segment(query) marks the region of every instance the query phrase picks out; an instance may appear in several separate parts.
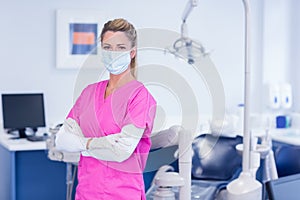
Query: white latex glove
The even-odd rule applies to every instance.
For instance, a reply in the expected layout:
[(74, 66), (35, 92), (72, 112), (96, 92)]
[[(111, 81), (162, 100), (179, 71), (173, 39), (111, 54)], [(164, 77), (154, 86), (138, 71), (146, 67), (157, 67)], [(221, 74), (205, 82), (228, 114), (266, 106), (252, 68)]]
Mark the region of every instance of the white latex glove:
[(88, 138), (85, 138), (82, 132), (80, 127), (76, 121), (73, 119), (70, 118), (66, 119), (63, 125), (60, 129), (56, 135), (55, 143), (56, 145), (56, 149), (58, 150), (70, 152), (80, 152), (86, 150), (86, 146), (87, 144)]
[(88, 149), (101, 149), (105, 148), (110, 149), (115, 152), (117, 146), (119, 146), (120, 149), (124, 148), (124, 149), (129, 146), (131, 146), (131, 144), (123, 135), (119, 134), (113, 134), (102, 137), (96, 138), (90, 138), (90, 140), (88, 144)]
[(56, 135), (55, 144), (56, 142), (56, 149), (58, 150), (70, 152), (78, 152), (85, 151), (88, 138), (85, 138), (63, 130), (61, 131), (59, 131)]
[(73, 119), (71, 118), (69, 118), (65, 120), (63, 126), (64, 124), (65, 131), (71, 133), (72, 133), (76, 135), (82, 137), (86, 137), (83, 134), (81, 129), (77, 122)]

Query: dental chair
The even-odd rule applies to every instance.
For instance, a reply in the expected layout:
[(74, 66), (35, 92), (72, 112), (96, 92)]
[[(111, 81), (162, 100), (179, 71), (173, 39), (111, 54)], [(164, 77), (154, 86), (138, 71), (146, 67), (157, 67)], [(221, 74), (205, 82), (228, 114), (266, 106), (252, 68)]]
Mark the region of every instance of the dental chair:
[(197, 137), (193, 142), (192, 146), (194, 154), (192, 160), (192, 191), (192, 195), (196, 200), (196, 197), (203, 200), (225, 199), (225, 195), (224, 192), (221, 192), (231, 180), (235, 179), (239, 174), (242, 168), (242, 158), (240, 154), (236, 151), (236, 145), (242, 143), (242, 137), (240, 136), (233, 137), (219, 136), (214, 136), (210, 134), (204, 134)]
[[(300, 181), (295, 179), (296, 176), (299, 180), (300, 174), (300, 146), (296, 146), (276, 141), (273, 141), (272, 144), (276, 166), (277, 174), (278, 172), (278, 179), (268, 181), (264, 182), (264, 199), (276, 200), (285, 199), (294, 199), (287, 196), (290, 195), (292, 196), (299, 191), (295, 189), (295, 184), (299, 186)], [(289, 192), (287, 193), (287, 189)]]
[(274, 155), (277, 169), (279, 178), (280, 177), (282, 177), (295, 174), (300, 173), (300, 146), (297, 146), (285, 144), (278, 142), (273, 142), (274, 151)]
[[(192, 163), (191, 174), (192, 178), (191, 191), (191, 199), (212, 200), (223, 198), (220, 191), (226, 188), (226, 185), (232, 180), (238, 176), (241, 170), (242, 158), (235, 148), (237, 144), (242, 143), (242, 137), (240, 136), (231, 137), (221, 136), (215, 136), (211, 134), (201, 134), (192, 141)], [(149, 167), (152, 166), (156, 167), (161, 166), (166, 167), (167, 164), (172, 162), (165, 163), (161, 162), (167, 158), (171, 158), (178, 146), (172, 146), (172, 148), (166, 147), (162, 148), (158, 155), (154, 155), (155, 159), (151, 159), (151, 152), (147, 162), (146, 171), (150, 169)], [(144, 174), (144, 178), (148, 180), (146, 183), (147, 196), (147, 200), (153, 199), (153, 195), (157, 187), (153, 183), (155, 178), (160, 170), (156, 171), (152, 171)], [(178, 172), (178, 167), (174, 161), (173, 170)], [(176, 196), (178, 193), (178, 188), (173, 188)], [(149, 179), (152, 180), (152, 184), (148, 190), (149, 184)], [(163, 159), (156, 159), (160, 157)], [(153, 162), (156, 160), (157, 163)]]

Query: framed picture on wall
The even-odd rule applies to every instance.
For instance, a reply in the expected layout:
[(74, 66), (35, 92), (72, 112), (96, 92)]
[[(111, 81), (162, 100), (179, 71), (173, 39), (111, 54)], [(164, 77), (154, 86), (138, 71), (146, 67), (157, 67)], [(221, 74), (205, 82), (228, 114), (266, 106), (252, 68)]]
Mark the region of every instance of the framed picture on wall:
[[(107, 18), (102, 11), (94, 10), (57, 10), (56, 15), (56, 68), (79, 68), (84, 65), (88, 67), (94, 68), (100, 62), (99, 57), (99, 52), (97, 48), (98, 38), (103, 25), (107, 20)], [(88, 64), (85, 63), (88, 61)]]

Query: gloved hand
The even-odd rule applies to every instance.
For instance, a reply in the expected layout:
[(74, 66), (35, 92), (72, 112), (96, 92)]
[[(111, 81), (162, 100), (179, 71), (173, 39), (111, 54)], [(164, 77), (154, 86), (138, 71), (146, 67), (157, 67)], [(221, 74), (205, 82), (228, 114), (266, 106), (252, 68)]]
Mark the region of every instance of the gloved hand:
[[(129, 145), (131, 144), (127, 144), (126, 141), (120, 140), (123, 139), (122, 135), (118, 134), (114, 134), (112, 135), (106, 136), (98, 138), (89, 138), (89, 147), (87, 148), (92, 149), (90, 148), (94, 149), (107, 148), (112, 149), (114, 148), (116, 143), (117, 143), (122, 146), (123, 145)], [(80, 127), (77, 122), (77, 121), (71, 118), (67, 118), (64, 123), (64, 127), (66, 132), (71, 133), (79, 137), (78, 140), (81, 137), (85, 137), (84, 136)]]
[(59, 132), (58, 132), (56, 136), (56, 148), (59, 150), (70, 152), (79, 152), (84, 151), (86, 150), (86, 146), (88, 139), (74, 134), (69, 132), (63, 131)]
[(126, 138), (118, 133), (98, 138), (90, 138), (87, 144), (87, 151), (83, 151), (81, 155), (87, 156), (91, 156), (95, 158), (100, 160), (113, 161), (121, 162), (128, 158), (129, 157), (131, 153), (131, 148), (132, 150), (136, 147), (130, 142), (130, 139)]
[(69, 152), (78, 152), (85, 151), (88, 139), (89, 138), (85, 138), (82, 132), (80, 127), (76, 121), (73, 119), (70, 118), (66, 119), (63, 125), (60, 129), (58, 133), (57, 132), (55, 141), (56, 145), (56, 149)]
[(77, 122), (76, 120), (75, 122), (75, 120), (71, 118), (67, 118), (64, 122), (64, 125), (63, 123), (66, 132), (69, 132), (81, 137), (85, 137), (84, 134), (83, 134), (81, 129)]

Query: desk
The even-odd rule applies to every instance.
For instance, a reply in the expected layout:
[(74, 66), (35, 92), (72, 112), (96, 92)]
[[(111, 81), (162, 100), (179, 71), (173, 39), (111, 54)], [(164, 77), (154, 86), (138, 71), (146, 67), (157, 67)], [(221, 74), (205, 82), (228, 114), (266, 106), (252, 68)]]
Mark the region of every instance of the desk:
[(46, 142), (31, 142), (24, 139), (10, 140), (8, 135), (0, 131), (0, 199), (3, 200), (51, 200), (66, 199), (66, 163), (52, 161), (47, 158)]

